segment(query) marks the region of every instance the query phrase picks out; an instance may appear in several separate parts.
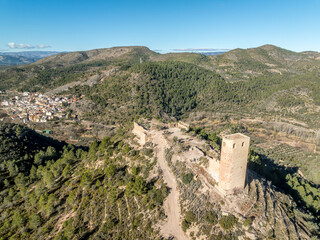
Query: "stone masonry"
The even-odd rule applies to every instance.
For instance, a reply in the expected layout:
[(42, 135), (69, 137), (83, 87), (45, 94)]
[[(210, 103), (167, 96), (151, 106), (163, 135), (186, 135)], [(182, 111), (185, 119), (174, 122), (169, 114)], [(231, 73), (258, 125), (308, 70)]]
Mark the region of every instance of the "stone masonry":
[(147, 132), (147, 130), (142, 126), (135, 122), (134, 123), (134, 127), (132, 131), (132, 133), (133, 133), (137, 136), (139, 144), (142, 146), (146, 143), (149, 139)]
[(247, 162), (249, 149), (250, 139), (249, 137), (239, 133), (235, 134), (224, 136), (222, 143), (220, 163), (219, 170), (219, 178), (218, 187), (222, 192), (227, 193), (237, 189), (243, 189), (245, 185), (246, 178)]

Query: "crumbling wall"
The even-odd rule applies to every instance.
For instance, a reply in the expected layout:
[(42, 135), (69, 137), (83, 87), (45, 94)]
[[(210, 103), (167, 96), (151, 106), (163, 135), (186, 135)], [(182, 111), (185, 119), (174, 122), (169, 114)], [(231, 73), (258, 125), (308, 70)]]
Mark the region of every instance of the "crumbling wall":
[(189, 130), (190, 126), (189, 124), (181, 121), (180, 120), (177, 124), (177, 128), (178, 127), (182, 129)]
[(207, 170), (209, 173), (215, 180), (217, 182), (219, 181), (219, 177), (220, 163), (219, 159), (210, 157), (208, 155), (209, 161), (209, 166)]
[(136, 135), (138, 139), (139, 144), (143, 146), (149, 139), (147, 132), (147, 130), (142, 126), (135, 122), (134, 123), (134, 127), (132, 131), (132, 133)]

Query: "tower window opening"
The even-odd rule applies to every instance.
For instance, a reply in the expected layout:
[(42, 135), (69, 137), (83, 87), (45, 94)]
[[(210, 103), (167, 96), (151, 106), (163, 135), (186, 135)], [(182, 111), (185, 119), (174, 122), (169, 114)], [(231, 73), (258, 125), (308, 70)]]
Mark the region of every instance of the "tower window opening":
[(244, 142), (242, 142), (242, 148), (244, 146)]
[(233, 147), (234, 149), (236, 145), (236, 144), (234, 142)]

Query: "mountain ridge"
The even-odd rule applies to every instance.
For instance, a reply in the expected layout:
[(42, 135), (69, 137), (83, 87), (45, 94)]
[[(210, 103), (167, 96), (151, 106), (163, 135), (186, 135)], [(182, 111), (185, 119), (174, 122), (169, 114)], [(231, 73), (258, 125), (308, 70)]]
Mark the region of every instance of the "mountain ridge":
[(21, 52), (0, 52), (0, 66), (5, 66), (20, 65), (29, 64), (37, 61), (42, 58), (59, 53), (55, 51), (23, 51)]

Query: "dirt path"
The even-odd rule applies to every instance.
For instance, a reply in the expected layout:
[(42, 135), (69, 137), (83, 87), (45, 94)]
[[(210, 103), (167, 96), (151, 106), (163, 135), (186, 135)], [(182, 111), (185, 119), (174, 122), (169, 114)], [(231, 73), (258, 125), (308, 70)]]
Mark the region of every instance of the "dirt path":
[(180, 225), (180, 214), (179, 197), (179, 193), (177, 189), (177, 183), (175, 177), (171, 171), (165, 159), (165, 150), (168, 146), (166, 141), (161, 132), (157, 131), (152, 133), (153, 139), (153, 143), (157, 145), (156, 150), (156, 157), (158, 158), (158, 162), (163, 172), (163, 177), (165, 182), (170, 189), (170, 193), (166, 199), (164, 203), (164, 207), (166, 215), (168, 216), (167, 221), (161, 228), (161, 232), (164, 237), (174, 236), (178, 240), (184, 240), (188, 239), (188, 238), (183, 231)]

